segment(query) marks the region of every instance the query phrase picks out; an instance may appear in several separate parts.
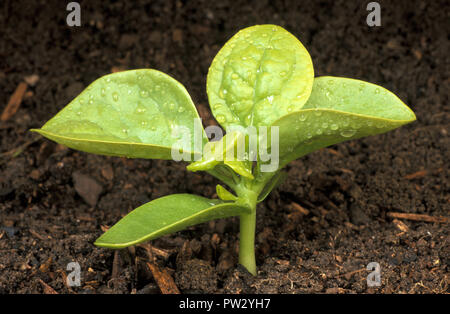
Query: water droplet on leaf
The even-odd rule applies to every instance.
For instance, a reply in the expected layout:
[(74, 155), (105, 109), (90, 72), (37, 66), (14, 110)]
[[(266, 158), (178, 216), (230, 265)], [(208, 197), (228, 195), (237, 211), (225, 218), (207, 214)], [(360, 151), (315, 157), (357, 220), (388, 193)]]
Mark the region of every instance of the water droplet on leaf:
[(354, 135), (355, 135), (356, 131), (357, 130), (347, 129), (349, 130), (344, 130), (340, 132), (341, 136), (346, 137), (350, 137)]

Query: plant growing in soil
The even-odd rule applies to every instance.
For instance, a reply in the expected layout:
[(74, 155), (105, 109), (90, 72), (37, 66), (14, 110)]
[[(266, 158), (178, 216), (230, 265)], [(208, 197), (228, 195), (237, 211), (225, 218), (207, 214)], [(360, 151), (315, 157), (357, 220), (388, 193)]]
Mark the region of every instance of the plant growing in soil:
[(160, 237), (209, 220), (235, 216), (240, 217), (240, 244), (239, 261), (251, 274), (256, 274), (254, 243), (257, 205), (286, 177), (282, 170), (289, 162), (321, 148), (348, 140), (383, 133), (415, 120), (415, 115), (397, 96), (380, 86), (353, 79), (327, 76), (314, 78), (313, 66), (309, 53), (297, 38), (279, 26), (271, 25), (258, 25), (241, 30), (226, 43), (213, 60), (207, 78), (207, 93), (213, 115), (227, 133), (220, 140), (210, 141), (199, 121), (199, 115), (188, 93), (180, 83), (166, 74), (150, 69), (131, 70), (107, 75), (95, 81), (40, 129), (33, 130), (50, 139), (74, 149), (97, 154), (135, 158), (189, 160), (189, 171), (205, 171), (223, 182), (229, 189), (218, 184), (216, 188), (218, 199), (211, 199), (189, 194), (175, 194), (156, 199), (135, 209), (95, 241), (97, 247), (122, 248)]

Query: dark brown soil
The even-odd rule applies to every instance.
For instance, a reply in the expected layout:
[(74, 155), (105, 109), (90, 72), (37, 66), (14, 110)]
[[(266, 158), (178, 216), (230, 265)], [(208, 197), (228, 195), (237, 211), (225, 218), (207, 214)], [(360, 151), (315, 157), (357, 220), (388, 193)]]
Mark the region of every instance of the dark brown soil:
[[(370, 28), (365, 23), (367, 1), (183, 1), (82, 1), (82, 28), (66, 26), (66, 1), (0, 1), (0, 113), (23, 78), (37, 73), (39, 80), (22, 102), (19, 111), (0, 126), (0, 293), (43, 293), (53, 289), (59, 293), (159, 293), (159, 289), (145, 263), (151, 260), (171, 275), (182, 292), (221, 293), (448, 293), (449, 241), (448, 224), (405, 221), (409, 231), (400, 231), (387, 212), (419, 213), (434, 216), (449, 216), (449, 161), (449, 44), (448, 1), (379, 1), (382, 9), (382, 27)], [(184, 84), (191, 94), (207, 126), (214, 122), (208, 110), (205, 83), (208, 67), (214, 56), (227, 39), (244, 26), (266, 23), (279, 24), (300, 38), (311, 54), (317, 75), (347, 76), (377, 83), (393, 91), (415, 111), (419, 121), (386, 134), (349, 142), (318, 151), (289, 165), (289, 178), (258, 208), (257, 247), (258, 276), (252, 277), (237, 265), (238, 222), (235, 218), (206, 223), (151, 242), (153, 255), (149, 257), (144, 248), (120, 251), (114, 264), (114, 251), (94, 247), (93, 242), (102, 232), (101, 226), (111, 226), (132, 209), (145, 202), (167, 194), (185, 192), (214, 197), (216, 180), (205, 174), (186, 172), (184, 164), (169, 161), (131, 160), (91, 155), (67, 149), (32, 134), (26, 130), (42, 125), (96, 78), (111, 72), (113, 68), (155, 68), (170, 74)], [(67, 288), (64, 280), (67, 264), (73, 260), (81, 264), (82, 278), (81, 287)], [(381, 287), (368, 289), (366, 265), (377, 261), (381, 267)], [(87, 180), (98, 188), (99, 197), (81, 198), (75, 188), (77, 180)], [(308, 215), (301, 215), (298, 205), (309, 211)]]

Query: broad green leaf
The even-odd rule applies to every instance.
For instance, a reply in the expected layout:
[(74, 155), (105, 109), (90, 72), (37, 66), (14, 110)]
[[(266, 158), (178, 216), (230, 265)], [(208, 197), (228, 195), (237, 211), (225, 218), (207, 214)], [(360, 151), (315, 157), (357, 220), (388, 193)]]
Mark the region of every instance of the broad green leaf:
[(348, 140), (387, 132), (415, 120), (415, 115), (397, 96), (382, 87), (361, 81), (351, 79), (332, 77), (321, 77), (315, 79), (312, 93), (310, 98), (302, 110), (283, 116), (272, 124), (279, 127), (279, 138), (280, 168), (295, 159), (321, 148)]
[(217, 185), (216, 188), (216, 192), (218, 196), (221, 200), (228, 201), (233, 201), (237, 200), (237, 196), (234, 195), (222, 186), (221, 185)]
[(231, 125), (252, 126), (269, 126), (277, 119), (284, 115), (301, 109), (310, 95), (314, 77), (312, 61), (308, 52), (297, 38), (279, 26), (273, 25), (257, 25), (242, 30), (232, 37), (217, 54), (210, 67), (207, 79), (207, 93), (212, 111), (217, 121), (226, 129)]
[[(148, 158), (171, 159), (171, 147), (182, 140), (186, 143), (184, 152), (190, 153), (195, 152), (200, 153), (206, 138), (201, 127), (202, 139), (197, 139), (198, 145), (194, 148), (194, 120), (199, 118), (197, 111), (187, 91), (178, 81), (159, 71), (148, 69), (141, 69), (114, 73), (103, 77), (95, 81), (40, 129), (33, 130), (50, 139), (74, 149), (103, 155), (122, 156), (133, 158)], [(189, 137), (179, 138), (190, 133)]]
[(246, 144), (245, 140), (246, 140), (245, 136), (242, 132), (233, 131), (222, 137), (219, 141), (209, 142), (204, 146), (202, 159), (192, 163), (186, 167), (191, 171), (204, 171), (213, 169), (220, 164), (225, 164), (239, 174), (248, 178), (253, 179), (252, 170), (252, 163), (248, 161), (245, 154)]
[(250, 210), (232, 203), (225, 203), (219, 200), (213, 200), (194, 195), (186, 194), (173, 194), (152, 201), (135, 209), (123, 218), (100, 237), (96, 240), (95, 245), (102, 247), (115, 248), (123, 248), (160, 237), (167, 234), (182, 230), (190, 226), (212, 220), (235, 216), (248, 212)]

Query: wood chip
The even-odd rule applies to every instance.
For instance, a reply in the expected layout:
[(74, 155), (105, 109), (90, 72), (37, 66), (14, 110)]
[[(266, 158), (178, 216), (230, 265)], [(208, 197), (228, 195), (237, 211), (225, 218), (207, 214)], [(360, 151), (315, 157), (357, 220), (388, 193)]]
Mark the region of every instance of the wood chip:
[(39, 76), (36, 74), (31, 74), (33, 75), (26, 76), (24, 79), (24, 80), (28, 85), (33, 86), (39, 81)]
[(6, 121), (12, 117), (18, 110), (22, 101), (22, 100), (27, 88), (27, 84), (24, 82), (19, 83), (19, 84), (9, 100), (9, 101), (0, 118), (1, 121)]
[(394, 219), (393, 222), (396, 227), (401, 231), (403, 232), (407, 232), (409, 231), (409, 227), (403, 222), (397, 219)]
[(55, 291), (52, 287), (47, 284), (41, 279), (40, 278), (38, 279), (41, 284), (43, 288), (44, 294), (57, 294), (59, 293)]
[(448, 219), (447, 217), (439, 216), (432, 216), (421, 214), (404, 213), (396, 212), (389, 212), (388, 211), (387, 216), (393, 218), (404, 219), (416, 221), (432, 222), (437, 223), (448, 223)]
[(163, 294), (180, 294), (180, 292), (175, 283), (173, 279), (167, 271), (166, 269), (161, 270), (157, 265), (153, 263), (147, 262), (146, 264), (152, 273), (154, 278), (162, 293)]
[(46, 262), (40, 265), (39, 270), (44, 273), (48, 272), (50, 268), (52, 262), (52, 258), (50, 256)]

